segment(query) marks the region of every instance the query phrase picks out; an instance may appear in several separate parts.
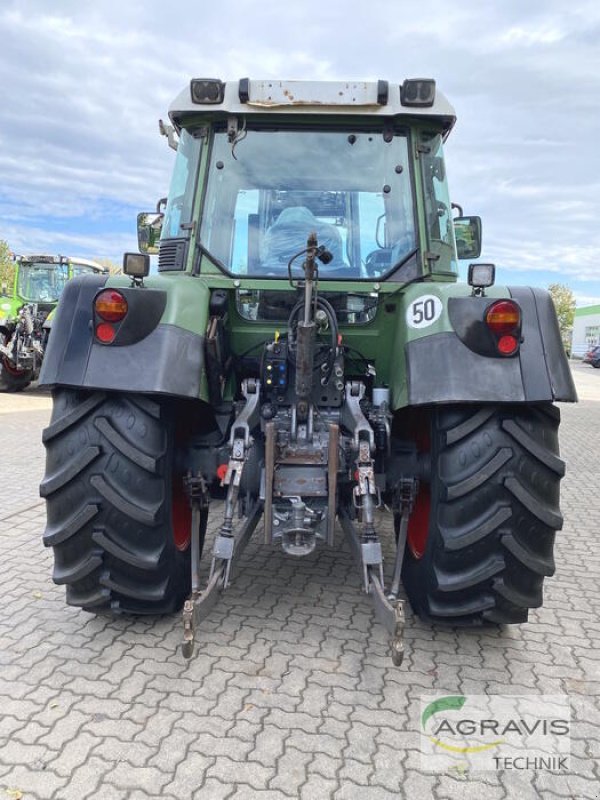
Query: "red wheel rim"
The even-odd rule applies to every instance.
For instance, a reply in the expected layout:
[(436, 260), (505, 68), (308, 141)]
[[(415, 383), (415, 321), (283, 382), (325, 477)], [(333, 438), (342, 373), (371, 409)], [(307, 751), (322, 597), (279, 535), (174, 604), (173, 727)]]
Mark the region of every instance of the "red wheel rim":
[(419, 489), (413, 510), (409, 519), (407, 534), (407, 542), (413, 556), (417, 559), (421, 559), (425, 553), (428, 538), (430, 517), (431, 499), (430, 488), (428, 484), (420, 483)]
[(25, 369), (20, 369), (12, 365), (8, 358), (4, 357), (2, 360), (2, 365), (5, 370), (10, 374), (16, 377), (22, 377), (29, 371)]
[(184, 490), (181, 476), (174, 476), (172, 488), (172, 526), (174, 542), (178, 550), (183, 551), (189, 548), (191, 532), (191, 508), (188, 497)]
[[(8, 373), (16, 377), (21, 377), (25, 375), (28, 371), (14, 366), (10, 360), (6, 356), (2, 356), (1, 363), (3, 368)], [(0, 333), (0, 341), (4, 346), (10, 339), (5, 335)]]
[[(414, 508), (409, 520), (407, 534), (407, 543), (411, 553), (415, 559), (420, 559), (425, 555), (429, 532), (431, 501), (431, 492), (429, 484), (420, 481)], [(416, 410), (412, 420), (415, 441), (419, 454), (430, 453), (431, 449), (431, 438), (430, 434), (431, 422), (430, 412), (425, 409)]]

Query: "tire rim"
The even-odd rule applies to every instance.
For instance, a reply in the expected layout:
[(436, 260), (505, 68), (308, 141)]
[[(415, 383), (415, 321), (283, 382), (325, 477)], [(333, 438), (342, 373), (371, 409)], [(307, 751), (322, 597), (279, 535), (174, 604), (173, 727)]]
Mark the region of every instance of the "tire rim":
[[(21, 369), (13, 365), (13, 363), (9, 360), (7, 356), (2, 356), (1, 362), (4, 369), (11, 375), (15, 377), (22, 377), (26, 375), (28, 371), (27, 369)], [(10, 340), (4, 335), (0, 335), (0, 340), (4, 346)]]
[[(419, 488), (414, 507), (409, 519), (407, 534), (407, 545), (414, 558), (420, 560), (425, 554), (428, 539), (431, 507), (431, 492), (430, 485), (419, 480)], [(416, 444), (419, 453), (431, 453), (431, 419), (429, 413), (422, 411), (417, 413), (415, 418)]]
[(172, 520), (173, 539), (178, 550), (184, 551), (190, 546), (192, 513), (188, 496), (184, 490), (181, 476), (174, 476), (172, 487), (172, 510), (171, 514)]
[(428, 539), (431, 502), (431, 494), (429, 484), (420, 483), (418, 492), (414, 507), (409, 519), (407, 534), (407, 543), (414, 558), (418, 560), (422, 558), (425, 552)]
[(26, 369), (22, 369), (15, 367), (12, 363), (7, 357), (3, 357), (2, 361), (2, 365), (5, 370), (10, 374), (16, 377), (23, 377), (30, 371)]

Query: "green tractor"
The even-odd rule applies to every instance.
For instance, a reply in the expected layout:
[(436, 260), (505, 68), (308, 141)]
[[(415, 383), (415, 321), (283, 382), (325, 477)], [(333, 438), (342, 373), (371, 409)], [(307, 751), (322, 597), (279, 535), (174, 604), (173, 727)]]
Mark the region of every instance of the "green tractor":
[[(140, 252), (124, 254), (124, 276), (77, 279), (66, 285), (40, 379), (53, 390), (53, 414), (43, 437), (48, 459), (40, 493), (48, 502), (44, 544), (54, 547), (54, 582), (65, 585), (67, 603), (95, 613), (157, 614), (183, 608), (182, 650), (191, 656), (197, 627), (232, 580), (232, 566), (259, 525), (262, 544), (302, 559), (321, 546), (334, 547), (338, 522), (355, 556), (363, 588), (388, 632), (393, 663), (402, 662), (403, 595), (420, 617), (453, 625), (523, 622), (542, 601), (542, 580), (554, 572), (554, 532), (562, 527), (558, 486), (566, 468), (559, 456), (557, 402), (577, 400), (550, 295), (540, 289), (494, 285), (494, 265), (471, 263), (468, 284), (458, 283), (458, 258), (477, 259), (481, 245), (480, 219), (466, 216), (450, 201), (442, 147), (455, 122), (455, 112), (431, 80), (348, 82), (219, 81), (195, 79), (173, 102), (165, 132), (178, 151), (165, 210), (138, 217)], [(210, 503), (218, 519), (206, 586), (199, 577)], [(384, 570), (382, 541), (395, 536), (395, 561)], [(158, 274), (149, 275), (150, 254), (158, 252)], [(386, 512), (394, 525), (380, 524)]]
[(105, 270), (94, 262), (84, 259), (42, 255), (16, 256), (14, 283), (10, 289), (7, 284), (3, 284), (0, 299), (0, 392), (13, 392), (22, 390), (38, 377), (52, 323), (52, 316), (67, 280), (85, 274), (105, 274)]

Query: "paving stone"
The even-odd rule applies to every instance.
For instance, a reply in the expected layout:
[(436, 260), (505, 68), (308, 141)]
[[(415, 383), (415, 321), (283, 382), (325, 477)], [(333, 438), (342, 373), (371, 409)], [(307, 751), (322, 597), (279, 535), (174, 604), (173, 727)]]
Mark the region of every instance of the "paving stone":
[[(23, 793), (25, 800), (29, 794), (41, 800), (52, 800), (56, 797), (62, 796), (65, 789), (71, 782), (68, 778), (58, 776), (50, 770), (33, 764), (30, 760), (26, 765), (13, 766), (3, 774), (0, 785), (4, 789), (12, 788)], [(6, 798), (11, 797), (5, 791)]]
[(237, 761), (227, 757), (220, 756), (216, 760), (213, 766), (209, 768), (207, 775), (216, 778), (222, 782), (233, 782), (237, 784), (246, 784), (256, 790), (260, 790), (268, 788), (268, 783), (274, 774), (274, 770), (264, 766), (258, 762), (254, 761)]
[[(209, 758), (197, 752), (190, 752), (187, 758), (179, 762), (175, 770), (168, 773), (169, 781), (163, 788), (163, 792), (172, 794), (179, 800), (183, 800), (194, 797), (206, 784), (206, 773), (210, 766), (214, 764), (214, 759)], [(223, 785), (227, 785), (228, 781), (221, 784), (214, 780), (215, 788)], [(227, 797), (227, 794), (216, 793), (216, 797)], [(213, 796), (207, 793), (206, 798)]]
[(369, 800), (398, 800), (398, 793), (390, 791), (381, 787), (375, 786), (366, 787), (347, 783), (334, 793), (335, 800), (364, 800), (369, 797)]
[(135, 789), (139, 788), (144, 791), (150, 794), (159, 794), (160, 792), (170, 780), (168, 772), (164, 772), (156, 767), (135, 767), (122, 761), (114, 766), (110, 771), (110, 783), (120, 788)]
[(332, 796), (337, 787), (337, 781), (334, 779), (327, 779), (317, 774), (312, 774), (304, 784), (299, 789), (299, 796), (300, 800), (315, 800), (315, 798), (327, 798)]
[(98, 738), (88, 733), (84, 732), (79, 734), (76, 738), (61, 748), (58, 757), (48, 762), (52, 770), (58, 775), (64, 777), (68, 777), (80, 766), (86, 763), (92, 751), (98, 746), (100, 742)]
[(282, 757), (278, 760), (276, 773), (269, 783), (269, 788), (274, 789), (278, 789), (293, 797), (297, 797), (296, 789), (305, 783), (308, 774), (307, 767), (314, 757), (312, 753), (299, 750), (286, 743), (285, 751)]
[[(265, 724), (264, 728), (256, 735), (254, 742), (254, 746), (250, 751), (248, 755), (249, 759), (257, 761), (266, 766), (275, 766), (278, 759), (282, 756), (287, 732), (279, 726), (271, 724)], [(238, 730), (238, 726), (236, 726), (236, 735), (239, 735)]]
[[(222, 800), (227, 800), (234, 797), (237, 793), (235, 785), (229, 784), (224, 784), (214, 778), (206, 778), (201, 787), (195, 790), (192, 795), (193, 800)], [(242, 791), (246, 794), (243, 800), (251, 800), (254, 791), (245, 786)], [(276, 796), (272, 800), (280, 800)], [(265, 796), (269, 792), (264, 792)], [(242, 800), (242, 798), (237, 799)]]

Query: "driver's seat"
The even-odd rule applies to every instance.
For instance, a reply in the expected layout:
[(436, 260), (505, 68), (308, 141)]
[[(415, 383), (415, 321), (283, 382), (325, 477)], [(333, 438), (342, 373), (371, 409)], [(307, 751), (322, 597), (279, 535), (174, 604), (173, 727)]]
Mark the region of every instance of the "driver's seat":
[(333, 259), (331, 263), (340, 266), (344, 264), (343, 257), (342, 238), (335, 226), (319, 221), (306, 206), (297, 206), (284, 209), (274, 223), (266, 232), (261, 243), (260, 250), (261, 261), (264, 267), (281, 268), (286, 266), (290, 259), (297, 253), (306, 247), (308, 235), (312, 232), (316, 232), (319, 245), (323, 245), (331, 252)]

